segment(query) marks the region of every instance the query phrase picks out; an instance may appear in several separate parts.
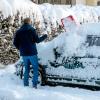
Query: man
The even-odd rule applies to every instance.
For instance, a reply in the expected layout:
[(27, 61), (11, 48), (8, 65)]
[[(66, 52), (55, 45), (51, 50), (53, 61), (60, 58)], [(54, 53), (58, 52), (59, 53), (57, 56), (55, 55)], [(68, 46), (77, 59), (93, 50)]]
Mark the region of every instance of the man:
[(37, 35), (35, 30), (31, 25), (31, 19), (29, 18), (25, 18), (24, 21), (24, 23), (21, 27), (15, 34), (14, 39), (14, 43), (13, 43), (15, 46), (20, 52), (20, 57), (21, 55), (24, 62), (25, 67), (24, 78), (24, 86), (29, 86), (29, 64), (31, 63), (33, 67), (34, 71), (33, 79), (32, 80), (34, 89), (35, 88), (37, 88), (38, 78), (38, 66), (39, 68), (38, 61), (37, 52), (36, 43), (40, 43), (41, 42), (47, 38), (47, 35), (46, 34), (41, 37), (37, 37), (39, 36)]

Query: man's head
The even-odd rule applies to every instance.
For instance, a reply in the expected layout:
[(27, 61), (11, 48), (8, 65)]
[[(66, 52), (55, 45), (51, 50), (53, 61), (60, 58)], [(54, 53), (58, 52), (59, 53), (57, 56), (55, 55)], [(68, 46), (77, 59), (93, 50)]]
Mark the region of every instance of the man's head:
[(25, 18), (23, 22), (25, 23), (23, 24), (32, 24), (32, 20), (29, 18)]

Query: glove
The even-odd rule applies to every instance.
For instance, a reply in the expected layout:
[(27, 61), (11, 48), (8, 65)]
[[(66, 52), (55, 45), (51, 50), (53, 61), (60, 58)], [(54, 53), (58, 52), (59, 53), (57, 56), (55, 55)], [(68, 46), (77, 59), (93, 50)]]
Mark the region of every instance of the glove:
[(47, 38), (47, 34), (45, 34), (42, 36), (46, 39)]

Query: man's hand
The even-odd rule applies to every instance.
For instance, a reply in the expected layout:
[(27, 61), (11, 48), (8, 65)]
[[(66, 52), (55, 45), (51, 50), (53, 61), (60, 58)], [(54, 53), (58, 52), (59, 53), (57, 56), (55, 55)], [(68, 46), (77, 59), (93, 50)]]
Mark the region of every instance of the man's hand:
[(47, 34), (45, 34), (43, 35), (45, 39), (47, 38)]

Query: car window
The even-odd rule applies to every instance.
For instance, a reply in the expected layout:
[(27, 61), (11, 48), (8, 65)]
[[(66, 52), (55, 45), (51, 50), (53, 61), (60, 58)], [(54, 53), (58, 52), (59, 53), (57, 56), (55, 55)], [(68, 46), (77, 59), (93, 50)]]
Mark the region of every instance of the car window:
[(100, 46), (100, 36), (96, 35), (88, 35), (86, 41), (87, 44), (88, 42), (88, 46)]

